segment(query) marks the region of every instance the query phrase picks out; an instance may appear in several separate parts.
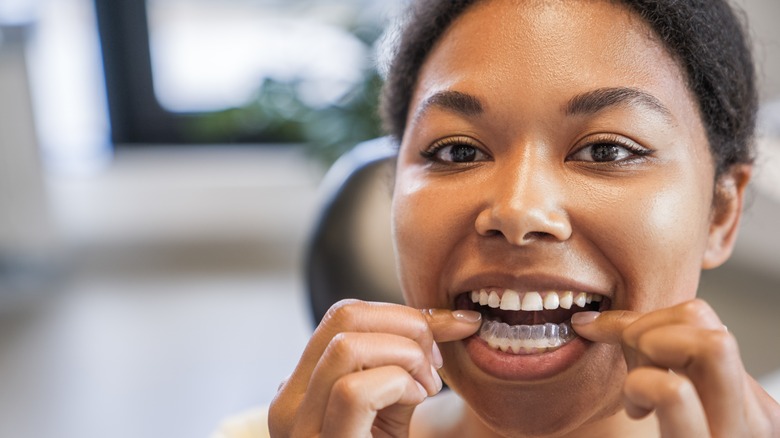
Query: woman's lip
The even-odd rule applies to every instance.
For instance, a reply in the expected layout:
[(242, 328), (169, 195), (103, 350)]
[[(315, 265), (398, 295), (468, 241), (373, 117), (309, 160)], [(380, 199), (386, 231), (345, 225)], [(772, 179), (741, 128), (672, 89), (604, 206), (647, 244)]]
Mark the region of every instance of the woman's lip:
[(465, 348), (473, 363), (485, 373), (501, 380), (516, 381), (533, 381), (547, 379), (563, 372), (577, 362), (593, 343), (580, 337), (575, 338), (563, 346), (553, 351), (531, 355), (505, 353), (492, 348), (482, 339), (475, 335), (464, 340)]

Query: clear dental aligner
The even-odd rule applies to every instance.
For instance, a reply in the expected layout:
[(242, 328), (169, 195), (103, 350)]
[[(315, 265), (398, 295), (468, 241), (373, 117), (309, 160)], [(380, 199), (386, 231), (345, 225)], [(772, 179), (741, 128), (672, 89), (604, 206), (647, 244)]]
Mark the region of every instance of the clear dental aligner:
[(510, 325), (496, 320), (485, 319), (480, 329), (478, 336), (486, 342), (491, 348), (498, 349), (504, 352), (518, 354), (533, 354), (560, 347), (577, 336), (571, 328), (569, 320), (558, 324), (549, 323), (534, 325)]

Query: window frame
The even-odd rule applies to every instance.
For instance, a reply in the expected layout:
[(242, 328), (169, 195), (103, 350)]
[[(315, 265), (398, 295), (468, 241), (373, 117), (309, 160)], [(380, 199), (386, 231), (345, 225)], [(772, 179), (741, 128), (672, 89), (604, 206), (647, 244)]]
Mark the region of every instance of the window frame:
[(186, 138), (183, 127), (199, 115), (195, 113), (174, 113), (163, 108), (155, 95), (146, 2), (145, 0), (94, 0), (103, 61), (112, 142), (120, 147), (160, 143), (171, 144), (190, 144), (200, 142), (196, 139)]

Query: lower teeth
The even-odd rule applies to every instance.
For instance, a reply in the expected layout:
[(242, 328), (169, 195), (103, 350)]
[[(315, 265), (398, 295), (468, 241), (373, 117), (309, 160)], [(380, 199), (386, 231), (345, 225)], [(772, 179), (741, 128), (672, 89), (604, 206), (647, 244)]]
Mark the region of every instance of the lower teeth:
[(562, 346), (577, 336), (572, 329), (569, 321), (558, 324), (549, 323), (534, 325), (511, 325), (498, 321), (494, 321), (486, 319), (483, 323), (478, 335), (482, 339), (492, 348), (516, 354), (525, 354), (538, 353)]

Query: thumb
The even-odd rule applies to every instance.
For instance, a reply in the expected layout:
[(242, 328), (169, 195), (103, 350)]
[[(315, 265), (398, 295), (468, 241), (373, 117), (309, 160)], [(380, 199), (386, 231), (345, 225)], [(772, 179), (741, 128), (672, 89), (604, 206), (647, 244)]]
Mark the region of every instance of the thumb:
[(571, 320), (573, 329), (578, 335), (591, 341), (610, 344), (622, 344), (622, 332), (642, 315), (637, 312), (621, 310), (612, 310), (601, 312), (580, 312), (573, 314)]
[(473, 334), (481, 327), (481, 315), (479, 312), (467, 310), (458, 310), (452, 311), (444, 309), (420, 309), (426, 319), (436, 342), (446, 342), (464, 339)]

